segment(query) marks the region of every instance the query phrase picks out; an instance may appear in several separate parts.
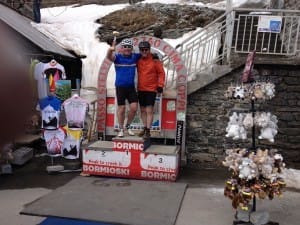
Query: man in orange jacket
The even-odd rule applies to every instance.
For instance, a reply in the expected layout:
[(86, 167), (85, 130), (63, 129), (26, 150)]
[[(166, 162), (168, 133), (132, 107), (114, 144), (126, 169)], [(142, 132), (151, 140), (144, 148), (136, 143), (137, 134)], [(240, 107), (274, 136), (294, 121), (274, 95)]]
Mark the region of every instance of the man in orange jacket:
[(162, 64), (158, 58), (154, 56), (151, 52), (151, 47), (150, 43), (146, 41), (139, 42), (139, 49), (142, 56), (138, 61), (137, 65), (138, 79), (138, 96), (141, 113), (141, 117), (144, 127), (143, 131), (138, 135), (145, 138), (150, 138), (150, 129), (152, 125), (153, 119), (153, 110), (155, 102), (156, 96), (158, 94), (160, 95), (163, 91), (164, 86), (165, 82), (165, 72)]

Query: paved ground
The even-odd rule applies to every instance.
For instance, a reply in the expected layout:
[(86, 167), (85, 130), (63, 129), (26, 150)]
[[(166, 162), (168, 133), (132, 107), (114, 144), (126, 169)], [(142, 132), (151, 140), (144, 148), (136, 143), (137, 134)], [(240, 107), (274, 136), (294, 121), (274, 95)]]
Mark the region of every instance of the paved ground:
[[(0, 225), (37, 225), (43, 218), (31, 216), (19, 215), (19, 213), (22, 209), (24, 204), (28, 203), (50, 192), (54, 189), (63, 185), (80, 174), (78, 173), (62, 173), (54, 175), (49, 175), (45, 169), (47, 163), (50, 163), (49, 158), (45, 157), (33, 158), (29, 163), (21, 167), (14, 167), (14, 174), (10, 175), (0, 175), (0, 197), (2, 205), (0, 208)], [(181, 175), (178, 182), (188, 183), (188, 187), (184, 197), (178, 217), (175, 225), (231, 225), (233, 220), (235, 211), (231, 207), (231, 201), (223, 196), (223, 190), (224, 182), (228, 176), (226, 169), (218, 169), (194, 170), (186, 168), (181, 170)], [(282, 225), (295, 225), (299, 224), (300, 218), (298, 211), (300, 207), (300, 190), (287, 190), (282, 199), (266, 200), (257, 202), (257, 210), (265, 210), (269, 212), (271, 220), (279, 222)]]

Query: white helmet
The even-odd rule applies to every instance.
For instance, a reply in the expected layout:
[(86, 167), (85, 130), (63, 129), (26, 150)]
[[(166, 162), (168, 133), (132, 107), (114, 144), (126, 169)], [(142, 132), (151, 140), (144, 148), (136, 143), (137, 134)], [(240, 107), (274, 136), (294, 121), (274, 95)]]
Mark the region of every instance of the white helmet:
[(121, 46), (127, 46), (125, 45), (133, 46), (133, 40), (131, 39), (125, 38), (127, 39), (123, 39), (121, 42)]

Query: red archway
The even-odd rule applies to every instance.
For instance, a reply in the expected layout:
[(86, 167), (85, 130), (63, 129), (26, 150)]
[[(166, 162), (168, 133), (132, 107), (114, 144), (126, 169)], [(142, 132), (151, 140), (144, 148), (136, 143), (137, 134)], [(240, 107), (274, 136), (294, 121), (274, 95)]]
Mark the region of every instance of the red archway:
[[(135, 46), (139, 46), (137, 45), (142, 41), (149, 41), (153, 49), (156, 49), (162, 52), (166, 55), (170, 57), (170, 59), (173, 64), (177, 74), (176, 83), (177, 94), (176, 101), (176, 118), (177, 122), (176, 137), (176, 144), (181, 146), (185, 144), (185, 120), (186, 116), (187, 96), (187, 70), (179, 53), (168, 43), (161, 39), (150, 36), (140, 36), (132, 38)], [(97, 102), (98, 106), (97, 119), (97, 127), (98, 133), (105, 135), (106, 113), (106, 96), (107, 91), (106, 82), (108, 73), (111, 66), (112, 62), (106, 58), (103, 61), (99, 70), (98, 79), (98, 98)]]

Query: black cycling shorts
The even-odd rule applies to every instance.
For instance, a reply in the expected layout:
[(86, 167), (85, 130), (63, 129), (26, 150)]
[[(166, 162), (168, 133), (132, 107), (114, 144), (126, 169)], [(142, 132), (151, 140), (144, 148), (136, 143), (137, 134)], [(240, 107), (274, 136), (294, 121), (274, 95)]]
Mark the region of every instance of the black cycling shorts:
[(138, 91), (138, 93), (139, 105), (143, 107), (152, 106), (154, 106), (156, 98), (156, 92), (142, 91)]
[(138, 102), (138, 100), (137, 93), (134, 87), (126, 88), (128, 87), (116, 87), (116, 93), (117, 101), (118, 105), (125, 105), (126, 98), (129, 103)]

